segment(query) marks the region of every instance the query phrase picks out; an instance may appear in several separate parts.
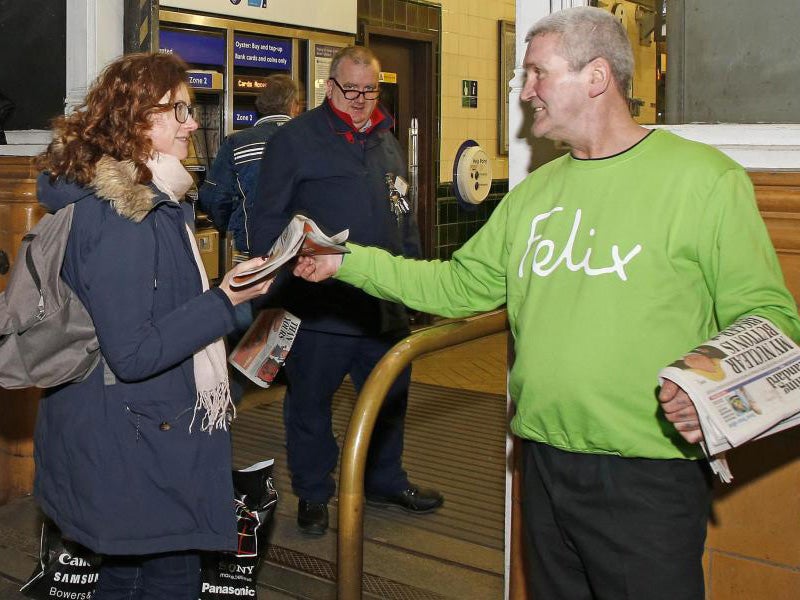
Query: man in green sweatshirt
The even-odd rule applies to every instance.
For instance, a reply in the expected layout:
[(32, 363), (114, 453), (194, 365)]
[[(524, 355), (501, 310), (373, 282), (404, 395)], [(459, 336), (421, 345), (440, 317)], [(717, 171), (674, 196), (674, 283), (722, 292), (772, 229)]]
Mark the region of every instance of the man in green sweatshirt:
[(506, 304), (516, 352), (509, 387), (517, 409), (510, 428), (522, 441), (526, 543), (529, 583), (535, 599), (703, 599), (702, 558), (711, 493), (709, 470), (697, 443), (702, 437), (696, 412), (684, 391), (669, 381), (658, 390), (657, 371), (744, 315), (763, 315), (796, 340), (800, 337), (800, 320), (754, 200), (753, 188), (744, 169), (715, 149), (657, 130), (642, 129), (629, 115), (627, 93), (634, 65), (628, 39), (620, 24), (605, 10), (583, 7), (554, 13), (538, 22), (529, 32), (522, 97), (534, 111), (533, 134), (569, 144), (571, 152), (534, 171), (508, 194), (483, 228), (446, 262), (406, 260), (376, 249), (350, 245), (351, 255), (303, 259), (294, 273), (314, 282), (333, 275), (374, 295), (442, 316), (465, 316)]

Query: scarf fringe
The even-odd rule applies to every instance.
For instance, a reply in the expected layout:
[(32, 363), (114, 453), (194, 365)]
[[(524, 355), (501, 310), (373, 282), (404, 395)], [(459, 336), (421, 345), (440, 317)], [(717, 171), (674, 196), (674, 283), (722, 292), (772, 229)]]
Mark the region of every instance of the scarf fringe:
[(214, 389), (198, 391), (192, 419), (189, 428), (190, 434), (199, 412), (201, 416), (200, 431), (207, 431), (210, 435), (214, 429), (227, 430), (228, 423), (236, 418), (236, 408), (232, 401), (228, 381), (224, 380), (219, 382)]

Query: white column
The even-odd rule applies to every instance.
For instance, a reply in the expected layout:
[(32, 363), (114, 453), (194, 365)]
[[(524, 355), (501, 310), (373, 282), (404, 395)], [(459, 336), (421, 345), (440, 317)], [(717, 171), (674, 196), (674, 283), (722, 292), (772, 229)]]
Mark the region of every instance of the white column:
[[(509, 152), (509, 188), (513, 187), (525, 178), (528, 174), (531, 161), (531, 148), (528, 142), (530, 131), (524, 131), (525, 113), (527, 107), (521, 104), (520, 97), (524, 80), (524, 73), (522, 65), (526, 48), (525, 38), (529, 30), (536, 21), (549, 14), (565, 8), (588, 5), (588, 0), (516, 0), (516, 22), (515, 26), (516, 38), (516, 55), (514, 77), (510, 83), (508, 126)], [(507, 469), (506, 478), (506, 500), (505, 557), (505, 599), (509, 597), (511, 509), (512, 473)], [(512, 440), (507, 436), (507, 454), (511, 456)], [(511, 400), (509, 396), (509, 414), (512, 414)]]
[(88, 87), (105, 65), (123, 53), (123, 28), (124, 6), (123, 0), (67, 0), (66, 85), (65, 111), (69, 111), (83, 100)]
[(516, 62), (515, 75), (510, 84), (509, 111), (509, 186), (513, 187), (528, 175), (531, 158), (531, 148), (528, 142), (529, 131), (524, 131), (525, 109), (520, 103), (520, 98), (523, 82), (523, 73), (522, 64), (526, 48), (525, 38), (532, 25), (541, 18), (553, 12), (571, 7), (588, 5), (588, 0), (516, 0)]

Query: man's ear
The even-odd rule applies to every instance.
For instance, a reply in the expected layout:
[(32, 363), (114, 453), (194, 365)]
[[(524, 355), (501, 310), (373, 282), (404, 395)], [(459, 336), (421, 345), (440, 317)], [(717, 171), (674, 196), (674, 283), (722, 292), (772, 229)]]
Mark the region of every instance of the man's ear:
[(589, 93), (592, 98), (599, 96), (607, 91), (612, 85), (612, 74), (610, 66), (607, 60), (601, 57), (597, 57), (585, 66), (589, 71)]
[(331, 98), (333, 90), (333, 83), (331, 79), (327, 79), (325, 84), (326, 88), (326, 96), (329, 100)]

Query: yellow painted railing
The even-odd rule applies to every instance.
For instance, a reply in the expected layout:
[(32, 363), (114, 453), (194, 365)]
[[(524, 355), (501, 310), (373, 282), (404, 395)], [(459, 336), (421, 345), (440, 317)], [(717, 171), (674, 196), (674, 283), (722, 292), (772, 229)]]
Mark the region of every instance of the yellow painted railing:
[(363, 560), (363, 537), (364, 475), (367, 452), (377, 417), (389, 388), (401, 372), (416, 358), (424, 354), (500, 332), (507, 328), (507, 314), (504, 309), (423, 329), (396, 344), (379, 362), (369, 376), (358, 398), (351, 417), (343, 447), (339, 484), (338, 535), (338, 600), (361, 600)]

